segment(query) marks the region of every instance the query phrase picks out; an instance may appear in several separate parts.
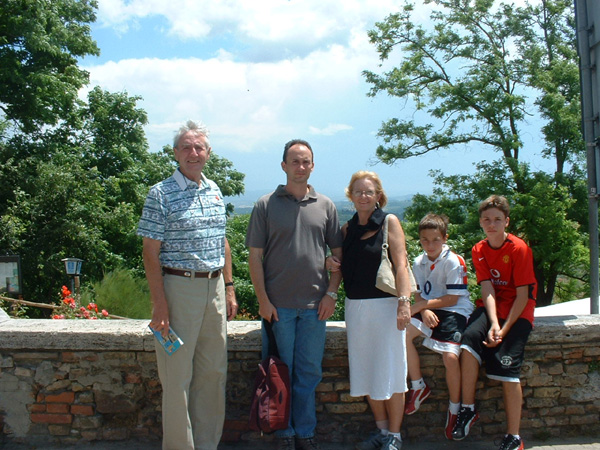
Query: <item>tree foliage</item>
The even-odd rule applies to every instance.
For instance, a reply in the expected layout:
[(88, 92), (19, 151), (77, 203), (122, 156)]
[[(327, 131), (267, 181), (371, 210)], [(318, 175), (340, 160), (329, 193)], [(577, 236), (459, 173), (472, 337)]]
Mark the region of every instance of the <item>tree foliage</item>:
[[(480, 237), (475, 207), (479, 201), (492, 193), (505, 194), (513, 203), (513, 231), (525, 237), (533, 248), (536, 275), (540, 284), (538, 305), (551, 303), (561, 276), (585, 278), (584, 262), (585, 216), (586, 205), (580, 164), (585, 151), (580, 130), (580, 93), (572, 2), (565, 0), (542, 0), (537, 4), (520, 7), (491, 0), (424, 0), (432, 8), (430, 25), (419, 25), (414, 18), (414, 5), (407, 1), (401, 12), (390, 15), (368, 33), (382, 60), (393, 62), (393, 69), (380, 74), (365, 70), (364, 75), (372, 86), (369, 96), (386, 93), (414, 106), (415, 112), (411, 119), (392, 118), (383, 123), (378, 134), (383, 141), (376, 151), (378, 158), (387, 163), (465, 144), (484, 145), (499, 152), (500, 160), (494, 163), (480, 163), (475, 177), (434, 175), (437, 185), (433, 196), (416, 196), (407, 216), (416, 221), (429, 211), (446, 213), (466, 238), (462, 253), (470, 257), (470, 248)], [(542, 155), (555, 161), (556, 170), (553, 174), (533, 173), (522, 161), (524, 126), (533, 121), (540, 121), (544, 142), (540, 144)]]
[(548, 191), (552, 183), (549, 175), (540, 172), (532, 174), (524, 170), (524, 181), (526, 193), (517, 193), (507, 167), (501, 163), (483, 163), (477, 164), (477, 171), (473, 176), (463, 175), (446, 176), (438, 171), (432, 173), (436, 185), (432, 196), (415, 195), (412, 205), (405, 210), (405, 219), (410, 222), (418, 222), (428, 211), (447, 215), (450, 220), (449, 243), (454, 250), (470, 260), (472, 244), (486, 237), (480, 229), (477, 208), (478, 202), (495, 192), (505, 192), (512, 206), (510, 223), (508, 231), (519, 236), (525, 236), (534, 253), (534, 267), (539, 286), (538, 304), (543, 305), (543, 300), (555, 298), (570, 299), (583, 293), (581, 284), (560, 283), (556, 273), (581, 282), (587, 282), (585, 268), (589, 254), (584, 244), (586, 235), (580, 228), (578, 223), (570, 218), (570, 211), (576, 202), (564, 185)]
[(95, 21), (96, 2), (92, 0), (3, 0), (0, 4), (0, 86), (0, 109), (8, 120), (15, 121), (25, 132), (32, 132), (47, 124), (56, 124), (77, 102), (78, 90), (88, 83), (88, 73), (77, 66), (77, 58), (89, 55), (99, 55), (99, 49), (91, 38), (89, 24)]
[[(90, 93), (87, 106), (73, 109), (59, 127), (47, 131), (34, 141), (28, 135), (17, 134), (3, 143), (0, 149), (0, 249), (5, 252), (21, 255), (25, 286), (28, 296), (41, 300), (52, 298), (57, 284), (65, 282), (61, 258), (75, 256), (85, 260), (85, 272), (93, 279), (101, 278), (104, 270), (110, 270), (118, 266), (137, 267), (141, 262), (138, 239), (134, 233), (148, 187), (170, 173), (170, 160), (164, 156), (147, 152), (147, 145), (142, 128), (146, 121), (146, 114), (135, 106), (135, 100), (124, 94), (110, 94), (97, 88)], [(125, 103), (132, 120), (127, 120), (123, 112), (123, 121), (94, 115), (96, 110), (114, 109)]]
[[(125, 93), (110, 93), (95, 87), (89, 94), (87, 103), (71, 111), (60, 125), (40, 135), (39, 140), (33, 142), (25, 135), (17, 135), (0, 145), (0, 248), (3, 252), (21, 255), (27, 297), (43, 300), (53, 297), (57, 285), (65, 282), (61, 258), (74, 256), (84, 259), (84, 273), (89, 281), (99, 281), (104, 274), (119, 268), (133, 269), (138, 275), (142, 275), (141, 240), (136, 234), (139, 218), (149, 187), (171, 175), (176, 166), (172, 152), (168, 148), (160, 153), (149, 153), (143, 127), (147, 122), (146, 112), (137, 107), (138, 97), (130, 97)], [(210, 168), (231, 196), (243, 191), (243, 175), (233, 169), (229, 161), (214, 154), (210, 160), (218, 162)], [(232, 178), (238, 183), (228, 183)]]
[[(88, 74), (77, 66), (77, 58), (100, 53), (91, 37), (89, 25), (95, 20), (96, 1), (91, 0), (5, 0), (0, 5), (0, 109), (4, 116), (0, 122), (0, 253), (21, 255), (25, 297), (40, 301), (52, 301), (61, 285), (67, 282), (61, 258), (78, 257), (84, 260), (83, 282), (101, 281), (105, 274), (117, 269), (134, 276), (142, 276), (141, 239), (135, 234), (140, 215), (149, 187), (170, 175), (176, 166), (171, 149), (150, 153), (143, 128), (148, 121), (146, 112), (137, 106), (139, 97), (105, 91), (98, 87), (91, 89), (85, 102), (77, 99), (78, 91), (88, 83)], [(243, 192), (243, 175), (233, 169), (231, 162), (214, 154), (206, 170), (218, 182), (225, 195), (235, 195)]]
[(227, 229), (227, 238), (231, 248), (233, 265), (233, 278), (235, 285), (236, 296), (239, 306), (239, 315), (248, 320), (255, 320), (259, 318), (258, 309), (258, 304), (251, 280), (248, 261), (249, 257), (249, 251), (245, 244), (246, 235), (250, 214), (236, 215), (229, 219)]
[(538, 90), (539, 94), (535, 101), (541, 115), (546, 121), (542, 129), (546, 145), (542, 154), (556, 162), (556, 174), (564, 174), (566, 163), (580, 164), (586, 152), (581, 132), (580, 84), (573, 4), (571, 0), (542, 0), (540, 7), (519, 10), (519, 18), (527, 25), (526, 30), (538, 30), (538, 33), (528, 32), (520, 39), (521, 52), (530, 85)]

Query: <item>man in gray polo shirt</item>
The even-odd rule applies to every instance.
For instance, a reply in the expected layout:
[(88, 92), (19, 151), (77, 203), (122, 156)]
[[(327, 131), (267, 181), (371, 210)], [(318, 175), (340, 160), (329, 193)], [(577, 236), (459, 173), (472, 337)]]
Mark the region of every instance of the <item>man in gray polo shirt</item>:
[(328, 246), (333, 255), (342, 260), (342, 240), (336, 208), (330, 199), (316, 192), (307, 182), (314, 167), (312, 148), (307, 141), (293, 140), (285, 144), (282, 167), (288, 181), (274, 192), (260, 198), (253, 209), (247, 233), (246, 244), (250, 248), (249, 261), (251, 277), (258, 300), (260, 316), (271, 323), (280, 357), (289, 366), (292, 391), (290, 427), (276, 432), (281, 450), (303, 449), (314, 450), (319, 448), (315, 438), (316, 419), (315, 392), (322, 375), (321, 367), (324, 349), (326, 321), (334, 312), (342, 272), (333, 272), (330, 280), (325, 265)]
[(138, 234), (143, 236), (143, 259), (153, 307), (151, 327), (166, 336), (170, 325), (185, 344), (170, 356), (157, 343), (156, 352), (159, 375), (163, 390), (162, 404), (163, 438), (163, 449), (182, 450), (216, 450), (221, 437), (225, 414), (225, 387), (227, 371), (226, 321), (236, 316), (237, 304), (233, 287), (231, 252), (225, 236), (226, 215), (223, 197), (217, 185), (205, 177), (202, 171), (211, 151), (207, 129), (204, 125), (189, 121), (177, 132), (174, 141), (174, 154), (179, 166), (173, 175), (152, 187), (147, 197), (139, 224)]

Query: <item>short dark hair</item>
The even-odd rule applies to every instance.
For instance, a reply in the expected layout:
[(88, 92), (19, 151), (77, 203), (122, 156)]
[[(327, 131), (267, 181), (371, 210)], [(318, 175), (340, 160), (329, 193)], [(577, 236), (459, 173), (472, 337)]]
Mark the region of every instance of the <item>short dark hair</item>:
[(449, 218), (444, 215), (440, 215), (432, 213), (427, 213), (421, 220), (418, 226), (419, 235), (422, 230), (428, 229), (439, 230), (443, 238), (447, 235), (447, 231), (449, 222)]
[(292, 146), (297, 145), (301, 145), (305, 146), (310, 150), (313, 161), (314, 163), (314, 154), (311, 146), (307, 141), (300, 139), (293, 139), (286, 143), (284, 147), (283, 158), (283, 162), (287, 162), (286, 161), (288, 151)]
[(480, 218), (483, 212), (489, 209), (496, 208), (503, 212), (506, 218), (508, 218), (510, 214), (510, 206), (508, 200), (504, 196), (498, 195), (491, 195), (480, 203), (478, 210)]

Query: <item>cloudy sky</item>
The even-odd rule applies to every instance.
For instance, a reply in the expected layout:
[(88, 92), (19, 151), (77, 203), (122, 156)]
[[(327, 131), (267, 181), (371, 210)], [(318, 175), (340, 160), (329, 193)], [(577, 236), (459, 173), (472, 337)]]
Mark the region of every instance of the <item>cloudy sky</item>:
[[(284, 142), (294, 138), (303, 138), (311, 143), (315, 152), (315, 170), (310, 180), (316, 189), (335, 199), (343, 198), (343, 190), (353, 172), (363, 169), (376, 170), (381, 176), (386, 190), (391, 196), (431, 192), (433, 182), (428, 176), (429, 169), (442, 169), (447, 174), (472, 172), (474, 161), (498, 157), (492, 152), (469, 146), (399, 162), (395, 166), (373, 165), (376, 146), (381, 143), (376, 134), (382, 122), (392, 117), (406, 117), (413, 114), (410, 105), (383, 95), (373, 98), (367, 97), (369, 86), (361, 74), (363, 70), (381, 71), (378, 55), (365, 33), (399, 6), (401, 1), (323, 0), (99, 0), (98, 18), (91, 33), (101, 50), (101, 57), (87, 57), (81, 64), (90, 74), (90, 87), (98, 85), (110, 91), (123, 91), (143, 98), (139, 105), (147, 111), (150, 121), (146, 129), (151, 151), (156, 151), (168, 144), (179, 125), (189, 118), (202, 120), (210, 127), (213, 151), (233, 162), (236, 169), (246, 174), (246, 189), (250, 196), (266, 193), (285, 180), (280, 164)], [(423, 7), (418, 16), (420, 21), (428, 21), (428, 11)], [(533, 150), (529, 160), (543, 164)]]

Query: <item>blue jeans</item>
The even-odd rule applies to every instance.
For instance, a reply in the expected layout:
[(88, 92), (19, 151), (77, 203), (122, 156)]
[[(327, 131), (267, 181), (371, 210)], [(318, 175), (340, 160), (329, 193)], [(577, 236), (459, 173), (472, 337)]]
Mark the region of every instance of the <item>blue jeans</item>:
[[(287, 429), (279, 430), (275, 433), (277, 437), (283, 437), (296, 436), (300, 438), (314, 437), (317, 420), (316, 415), (315, 391), (322, 378), (322, 362), (324, 351), (326, 332), (326, 321), (318, 320), (318, 311), (314, 309), (301, 309), (277, 308), (279, 321), (274, 321), (272, 327), (281, 360), (287, 364), (289, 368), (292, 392), (290, 423)], [(266, 334), (263, 328), (263, 355), (265, 355), (267, 339)]]

